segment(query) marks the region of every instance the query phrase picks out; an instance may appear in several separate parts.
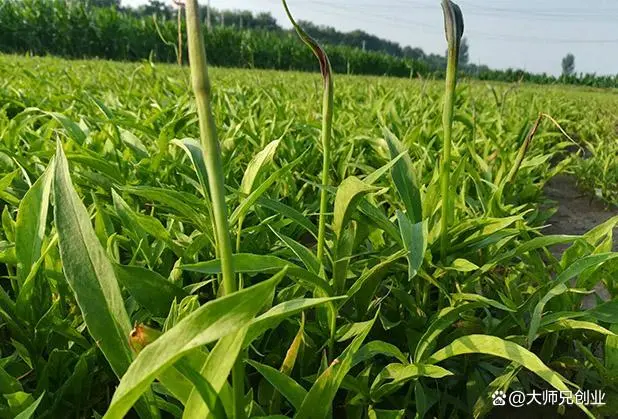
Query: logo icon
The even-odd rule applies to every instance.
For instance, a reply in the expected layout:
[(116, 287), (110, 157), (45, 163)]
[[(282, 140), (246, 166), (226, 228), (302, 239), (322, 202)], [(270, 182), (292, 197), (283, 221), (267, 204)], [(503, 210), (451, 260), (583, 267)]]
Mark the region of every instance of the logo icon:
[(499, 391), (495, 391), (492, 395), (492, 401), (494, 406), (503, 406), (507, 405), (505, 400), (506, 396), (504, 391), (498, 390)]

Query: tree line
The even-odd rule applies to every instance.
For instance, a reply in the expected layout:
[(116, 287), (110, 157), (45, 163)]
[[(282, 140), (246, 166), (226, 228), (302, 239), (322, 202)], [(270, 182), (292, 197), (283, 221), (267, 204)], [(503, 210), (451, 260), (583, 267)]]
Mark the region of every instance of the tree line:
[[(177, 10), (158, 0), (151, 0), (148, 4), (133, 8), (121, 7), (120, 0), (5, 0), (0, 7), (0, 51), (10, 53), (49, 54), (72, 58), (100, 58), (131, 61), (151, 58), (158, 61), (173, 62), (178, 58), (175, 46), (178, 31)], [(215, 66), (310, 71), (316, 70), (315, 60), (293, 33), (281, 27), (269, 13), (209, 9), (202, 4), (200, 12), (208, 29), (204, 34), (210, 61)], [(405, 47), (362, 31), (342, 32), (330, 27), (320, 26), (306, 21), (301, 23), (307, 32), (326, 46), (335, 72), (349, 74), (387, 75), (401, 77), (443, 77), (446, 61), (445, 56), (425, 53), (421, 48)], [(469, 63), (469, 45), (464, 39), (460, 53), (460, 70), (470, 77), (485, 80), (514, 82), (521, 81), (540, 83), (566, 83), (602, 87), (618, 87), (618, 77), (576, 74), (571, 71), (558, 78), (545, 74), (535, 74), (516, 69), (492, 70), (488, 66)]]

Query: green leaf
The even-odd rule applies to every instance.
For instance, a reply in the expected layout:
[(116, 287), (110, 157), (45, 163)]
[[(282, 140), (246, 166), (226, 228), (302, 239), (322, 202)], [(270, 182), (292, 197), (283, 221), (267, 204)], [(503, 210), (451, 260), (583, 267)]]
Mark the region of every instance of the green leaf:
[(330, 298), (322, 298), (300, 299), (285, 301), (277, 305), (261, 315), (255, 318), (252, 322), (246, 337), (244, 346), (248, 346), (251, 342), (262, 334), (267, 330), (275, 327), (284, 319), (307, 309), (322, 305), (332, 303), (345, 297), (332, 297)]
[(371, 387), (371, 396), (372, 400), (377, 401), (381, 399), (385, 396), (395, 391), (413, 379), (420, 377), (427, 377), (437, 379), (453, 375), (451, 372), (441, 367), (433, 365), (409, 364), (405, 365), (401, 364), (389, 364), (377, 375)]
[(114, 264), (114, 268), (119, 281), (129, 292), (141, 306), (147, 309), (155, 316), (164, 317), (168, 314), (172, 303), (176, 299), (181, 300), (188, 295), (183, 289), (172, 283), (159, 274), (150, 270), (136, 266), (127, 266)]
[(378, 314), (370, 321), (366, 322), (365, 330), (357, 336), (341, 355), (341, 356), (334, 360), (331, 364), (318, 378), (309, 391), (297, 413), (296, 419), (315, 418), (322, 418), (326, 416), (331, 408), (335, 396), (345, 377), (351, 368), (355, 354), (359, 349), (373, 326)]
[(258, 198), (257, 204), (270, 209), (281, 215), (286, 217), (293, 221), (315, 237), (317, 237), (318, 232), (316, 227), (307, 217), (297, 210), (278, 201), (272, 200), (262, 196)]
[(605, 366), (615, 377), (618, 373), (618, 324), (613, 324), (610, 329), (615, 335), (606, 337), (604, 352), (605, 352)]
[(17, 419), (28, 419), (32, 418), (34, 414), (40, 403), (45, 395), (44, 391), (34, 402), (14, 418)]
[(559, 244), (570, 243), (580, 238), (580, 236), (556, 235), (551, 236), (545, 236), (534, 238), (519, 245), (514, 249), (487, 263), (481, 267), (481, 272), (483, 273), (487, 272), (503, 262), (508, 261), (534, 250)]
[(359, 208), (360, 212), (368, 217), (377, 227), (381, 229), (397, 242), (401, 243), (400, 233), (397, 228), (391, 220), (385, 215), (383, 211), (378, 208), (370, 203), (365, 199), (361, 199), (359, 204)]
[(242, 349), (242, 345), (247, 332), (247, 327), (243, 327), (235, 332), (226, 336), (219, 340), (209, 355), (206, 361), (201, 367), (198, 374), (203, 377), (205, 381), (209, 383), (212, 389), (212, 394), (206, 398), (198, 389), (194, 389), (191, 393), (185, 407), (183, 418), (189, 419), (194, 418), (206, 418), (210, 414), (217, 418), (221, 417), (219, 405), (223, 406), (219, 395), (224, 387), (227, 383), (227, 379)]
[(125, 372), (132, 360), (132, 354), (127, 340), (131, 330), (131, 324), (127, 314), (112, 264), (108, 259), (93, 230), (88, 212), (80, 200), (71, 182), (67, 161), (60, 144), (58, 143), (54, 181), (55, 221), (58, 234), (60, 253), (65, 275), (84, 317), (89, 332), (97, 342), (118, 378)]
[(604, 335), (613, 336), (613, 332), (601, 326), (591, 322), (584, 321), (580, 321), (569, 319), (559, 319), (543, 326), (539, 328), (539, 333), (548, 333), (560, 331), (565, 330), (587, 330), (596, 332)]
[[(54, 180), (54, 217), (58, 234), (60, 254), (65, 277), (74, 294), (89, 332), (95, 340), (118, 378), (123, 375), (131, 363), (133, 355), (129, 345), (129, 335), (131, 331), (131, 325), (114, 271), (113, 267), (99, 241), (90, 222), (89, 214), (75, 191), (70, 178), (68, 164), (60, 143), (57, 146)], [(152, 394), (148, 391), (146, 395), (147, 402), (139, 404), (140, 415), (147, 415), (145, 404), (152, 400)], [(157, 417), (158, 413), (153, 412), (153, 416)]]
[[(141, 214), (131, 209), (124, 199), (112, 189), (112, 197), (115, 209), (123, 224), (123, 227), (131, 233), (137, 245), (143, 241), (147, 243), (145, 235), (149, 235), (167, 244), (172, 250), (181, 255), (182, 251), (173, 241), (169, 233), (158, 219), (154, 217)], [(142, 249), (149, 258), (152, 257), (151, 253), (151, 249), (142, 247)]]
[(376, 189), (366, 184), (357, 178), (352, 176), (344, 180), (337, 189), (335, 200), (333, 223), (333, 230), (338, 238), (339, 238), (350, 219), (354, 210), (360, 199), (366, 194)]
[(120, 132), (120, 137), (122, 141), (133, 153), (137, 159), (144, 159), (150, 156), (148, 151), (140, 139), (131, 132), (126, 130), (122, 128), (119, 128)]
[(352, 221), (347, 228), (345, 228), (340, 238), (338, 238), (335, 250), (335, 258), (333, 266), (333, 281), (337, 294), (341, 294), (344, 293), (346, 280), (347, 279), (348, 269), (354, 248), (354, 244), (356, 239), (357, 230), (357, 226), (356, 222)]
[(516, 312), (517, 310), (513, 308), (510, 308), (501, 303), (494, 300), (486, 297), (479, 294), (457, 293), (451, 295), (454, 301), (460, 300), (467, 301), (480, 302), (486, 305), (502, 310), (509, 312)]
[(170, 143), (183, 149), (189, 158), (198, 177), (202, 189), (201, 192), (204, 197), (208, 197), (208, 178), (201, 145), (197, 140), (188, 138), (181, 139), (173, 139)]
[(194, 388), (194, 384), (182, 373), (178, 369), (177, 365), (179, 362), (183, 362), (188, 366), (197, 371), (202, 367), (208, 358), (208, 354), (206, 348), (200, 348), (192, 351), (174, 364), (174, 366), (163, 371), (157, 376), (158, 381), (176, 398), (184, 405), (187, 403), (190, 395)]
[[(495, 356), (517, 363), (532, 372), (555, 388), (559, 391), (569, 392), (569, 388), (565, 385), (563, 377), (549, 368), (534, 354), (521, 346), (514, 343), (497, 337), (485, 335), (469, 335), (457, 339), (431, 356), (427, 361), (429, 363), (438, 363), (452, 357), (457, 356), (476, 353)], [(584, 405), (579, 405), (580, 408), (591, 417), (593, 417)]]
[(23, 391), (23, 389), (18, 379), (14, 377), (5, 371), (4, 368), (0, 367), (0, 394), (9, 394), (18, 392)]
[[(0, 198), (13, 205), (18, 205), (20, 201), (16, 197), (7, 190), (11, 185), (15, 177), (19, 174), (19, 170), (14, 170), (16, 171), (11, 172), (4, 176), (0, 180)], [(5, 211), (9, 208), (5, 206)]]
[[(272, 273), (278, 271), (284, 267), (288, 267), (288, 274), (292, 277), (300, 281), (308, 284), (313, 288), (318, 288), (330, 296), (334, 295), (333, 289), (326, 281), (315, 274), (303, 269), (292, 263), (274, 256), (263, 255), (245, 254), (240, 253), (232, 256), (235, 273)], [(180, 266), (183, 270), (215, 275), (221, 273), (221, 264), (219, 259), (210, 261)]]
[(459, 258), (454, 260), (450, 266), (445, 269), (450, 270), (461, 272), (471, 272), (479, 269), (479, 267), (475, 264), (467, 260), (462, 258)]
[(284, 270), (268, 280), (253, 286), (209, 302), (183, 319), (154, 342), (142, 350), (121, 380), (106, 414), (104, 418), (109, 419), (116, 418), (121, 419), (129, 410), (133, 404), (160, 372), (172, 365), (183, 356), (192, 350), (236, 332), (248, 323), (273, 295), (276, 286), (285, 274)]
[(400, 250), (366, 271), (359, 277), (349, 289), (346, 294), (349, 300), (362, 289), (363, 285), (371, 280), (387, 271), (397, 260), (407, 255), (407, 252), (404, 250)]
[(305, 389), (292, 378), (272, 367), (250, 360), (246, 362), (254, 367), (267, 381), (289, 401), (296, 410), (300, 409), (308, 393)]
[(405, 409), (397, 410), (391, 410), (375, 409), (371, 406), (368, 411), (368, 419), (403, 419), (405, 416)]
[(253, 190), (253, 186), (263, 167), (272, 160), (275, 152), (280, 143), (280, 140), (274, 140), (265, 146), (264, 149), (257, 153), (249, 163), (245, 171), (241, 184), (240, 191), (248, 196)]
[(364, 178), (362, 179), (367, 185), (372, 185), (380, 179), (384, 175), (402, 158), (407, 155), (407, 151), (402, 151), (400, 154), (393, 158), (387, 163)]
[(122, 175), (117, 166), (109, 162), (100, 156), (86, 149), (82, 149), (79, 154), (77, 153), (67, 153), (67, 159), (72, 163), (78, 163), (94, 170), (95, 171), (105, 175), (114, 182), (118, 183), (122, 183)]
[(151, 201), (158, 202), (190, 220), (205, 230), (204, 232), (208, 232), (211, 227), (210, 222), (207, 221), (203, 214), (207, 213), (207, 209), (204, 205), (205, 200), (198, 199), (192, 194), (161, 188), (141, 186), (135, 187), (123, 187), (122, 190), (130, 194), (139, 196)]
[(431, 322), (425, 333), (423, 334), (418, 343), (415, 351), (414, 358), (415, 363), (419, 364), (424, 362), (427, 354), (430, 351), (435, 347), (435, 342), (439, 335), (449, 327), (453, 323), (458, 320), (461, 314), (467, 311), (476, 309), (484, 305), (480, 302), (463, 304), (456, 307), (449, 307), (444, 309), (438, 313), (435, 320)]
[(618, 253), (605, 253), (598, 255), (591, 255), (578, 260), (565, 269), (552, 283), (556, 285), (545, 294), (537, 304), (534, 309), (529, 328), (528, 339), (528, 344), (531, 345), (537, 333), (541, 320), (544, 308), (548, 301), (554, 297), (562, 294), (568, 290), (564, 284), (571, 279), (575, 277), (588, 269), (598, 266), (612, 259), (618, 258)]
[(183, 359), (180, 360), (173, 366), (186, 377), (194, 386), (194, 391), (200, 395), (203, 401), (207, 404), (209, 409), (214, 413), (216, 418), (227, 418), (226, 412), (216, 391), (212, 386), (207, 379), (189, 365), (185, 363)]
[(24, 196), (21, 201), (19, 206), (15, 228), (15, 246), (16, 256), (18, 260), (18, 275), (22, 284), (28, 276), (33, 265), (41, 256), (41, 251), (44, 238), (51, 190), (51, 185), (54, 173), (54, 164), (52, 160), (44, 173), (33, 185)]
[(601, 304), (585, 312), (587, 314), (591, 316), (597, 320), (613, 324), (618, 324), (618, 299), (614, 299), (614, 300)]
[(408, 261), (408, 280), (411, 281), (417, 274), (423, 263), (424, 257), (427, 247), (428, 225), (427, 220), (413, 224), (408, 217), (408, 216), (397, 210), (397, 217), (399, 224), (400, 232), (404, 247), (407, 253), (406, 257)]
[(354, 357), (353, 366), (375, 357), (377, 355), (381, 355), (395, 358), (404, 364), (408, 364), (408, 361), (405, 355), (395, 346), (389, 343), (381, 341), (372, 341), (362, 346), (358, 351)]
[(80, 126), (61, 113), (44, 111), (38, 108), (28, 108), (23, 111), (26, 112), (39, 112), (42, 114), (50, 116), (61, 124), (66, 131), (71, 135), (68, 135), (80, 145), (83, 145), (87, 138), (87, 136), (80, 127)]
[(285, 175), (291, 171), (294, 166), (301, 162), (301, 158), (304, 157), (304, 153), (301, 157), (277, 170), (256, 188), (245, 198), (241, 202), (230, 216), (229, 221), (230, 225), (234, 225), (240, 220), (242, 220), (248, 211), (265, 192), (272, 185), (278, 180), (282, 179)]
[(272, 232), (294, 253), (305, 266), (308, 270), (314, 274), (319, 274), (320, 264), (316, 257), (311, 251), (301, 244), (290, 238), (276, 231), (276, 230), (269, 226)]
[(495, 378), (486, 388), (483, 395), (477, 399), (473, 407), (473, 418), (479, 418), (483, 417), (494, 407), (491, 395), (498, 391), (506, 392), (511, 382), (515, 379), (521, 368), (518, 363), (511, 363), (505, 368), (503, 373)]
[[(405, 156), (396, 163), (391, 172), (392, 177), (398, 193), (403, 202), (410, 220), (412, 224), (420, 223), (423, 219), (420, 190), (419, 189), (414, 174), (411, 160), (407, 152)], [(392, 132), (383, 127), (383, 134), (388, 145), (390, 153), (391, 159), (395, 158), (400, 154), (405, 151), (403, 145), (395, 136)]]

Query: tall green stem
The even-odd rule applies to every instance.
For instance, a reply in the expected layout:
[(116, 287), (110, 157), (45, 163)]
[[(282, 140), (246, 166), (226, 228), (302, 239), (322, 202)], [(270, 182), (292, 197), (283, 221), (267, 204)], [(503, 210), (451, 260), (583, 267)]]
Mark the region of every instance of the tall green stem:
[(330, 74), (324, 78), (323, 109), (323, 114), (321, 138), (323, 150), (323, 157), (322, 178), (321, 182), (322, 186), (321, 192), (317, 250), (317, 257), (319, 262), (323, 264), (325, 240), (326, 220), (326, 215), (328, 208), (328, 194), (327, 187), (329, 184), (329, 170), (331, 163), (331, 140), (333, 109), (333, 83)]
[[(211, 88), (208, 73), (203, 35), (201, 30), (197, 0), (186, 0), (186, 18), (189, 55), (192, 83), (196, 101), (204, 160), (208, 176), (208, 180), (215, 224), (218, 252), (221, 263), (223, 293), (230, 294), (237, 290), (234, 274), (232, 258), (232, 248), (229, 230), (225, 197), (225, 188), (220, 146), (217, 136), (216, 128), (211, 106)], [(244, 414), (244, 373), (242, 360), (238, 360), (232, 371), (232, 378), (234, 401), (234, 418), (242, 418)]]
[(320, 201), (320, 208), (317, 247), (317, 258), (323, 268), (324, 262), (326, 226), (326, 215), (328, 208), (328, 194), (327, 187), (329, 184), (329, 170), (331, 162), (331, 142), (333, 111), (333, 82), (331, 66), (327, 55), (323, 48), (302, 29), (296, 22), (292, 16), (285, 0), (282, 1), (287, 15), (300, 38), (309, 46), (316, 57), (318, 58), (324, 83), (323, 104), (323, 112), (321, 138), (323, 150), (323, 160)]
[(463, 17), (461, 11), (458, 6), (449, 0), (443, 0), (442, 4), (445, 20), (445, 28), (448, 45), (448, 50), (446, 80), (446, 87), (443, 117), (444, 140), (441, 173), (441, 190), (442, 200), (441, 223), (441, 242), (440, 247), (442, 260), (445, 260), (449, 242), (448, 237), (448, 233), (451, 203), (449, 191), (450, 187), (450, 175), (452, 132), (452, 125), (454, 109), (459, 52), (459, 48), (463, 31)]

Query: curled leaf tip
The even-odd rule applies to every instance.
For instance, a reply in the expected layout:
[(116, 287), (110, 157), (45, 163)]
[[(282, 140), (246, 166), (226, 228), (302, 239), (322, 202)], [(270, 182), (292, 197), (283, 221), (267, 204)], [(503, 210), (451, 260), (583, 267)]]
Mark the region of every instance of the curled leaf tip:
[(450, 0), (443, 0), (442, 5), (445, 22), (445, 29), (446, 37), (449, 47), (454, 47), (458, 48), (464, 33), (464, 23), (462, 11), (458, 5)]
[(319, 59), (321, 73), (325, 80), (331, 77), (332, 72), (329, 59), (323, 47), (321, 46), (300, 27), (293, 17), (288, 7), (286, 0), (282, 0), (285, 11), (292, 25), (299, 36), (303, 41), (306, 44), (310, 47), (314, 54)]

